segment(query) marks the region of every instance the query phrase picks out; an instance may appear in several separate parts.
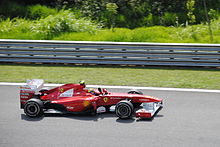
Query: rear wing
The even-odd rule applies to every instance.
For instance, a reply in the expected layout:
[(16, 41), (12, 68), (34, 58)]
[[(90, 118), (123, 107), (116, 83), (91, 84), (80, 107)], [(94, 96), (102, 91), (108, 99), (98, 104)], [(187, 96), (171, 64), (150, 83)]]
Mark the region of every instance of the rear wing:
[(20, 100), (21, 108), (23, 108), (25, 103), (27, 103), (25, 102), (31, 98), (33, 98), (35, 94), (39, 92), (39, 90), (41, 90), (44, 84), (44, 80), (40, 79), (30, 79), (32, 80), (27, 80), (25, 85), (21, 86), (20, 89)]

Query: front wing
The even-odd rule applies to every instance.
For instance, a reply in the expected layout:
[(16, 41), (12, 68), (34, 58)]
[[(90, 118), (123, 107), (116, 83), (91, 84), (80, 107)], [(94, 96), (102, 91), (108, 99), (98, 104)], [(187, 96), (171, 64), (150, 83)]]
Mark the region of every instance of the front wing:
[(140, 109), (135, 112), (135, 116), (138, 118), (151, 118), (159, 111), (163, 108), (163, 106), (162, 102), (157, 102), (159, 103), (153, 102), (149, 103), (145, 103), (141, 104), (143, 105), (143, 108)]

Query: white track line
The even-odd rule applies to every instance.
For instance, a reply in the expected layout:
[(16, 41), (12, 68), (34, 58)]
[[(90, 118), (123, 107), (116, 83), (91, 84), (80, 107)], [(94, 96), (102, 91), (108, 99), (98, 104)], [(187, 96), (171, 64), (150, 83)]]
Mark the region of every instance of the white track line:
[[(101, 85), (87, 85), (87, 87), (89, 87), (98, 88), (98, 87), (102, 88), (119, 89), (134, 89), (151, 90), (168, 91), (172, 91), (189, 92), (197, 92), (214, 93), (220, 93), (220, 90), (215, 90), (199, 89), (195, 89), (179, 88), (169, 88), (153, 87), (143, 87), (127, 86), (117, 86)], [(0, 82), (0, 85), (5, 86), (19, 86), (27, 84), (25, 83), (12, 83), (4, 82)], [(60, 86), (63, 84), (44, 84), (44, 86)]]

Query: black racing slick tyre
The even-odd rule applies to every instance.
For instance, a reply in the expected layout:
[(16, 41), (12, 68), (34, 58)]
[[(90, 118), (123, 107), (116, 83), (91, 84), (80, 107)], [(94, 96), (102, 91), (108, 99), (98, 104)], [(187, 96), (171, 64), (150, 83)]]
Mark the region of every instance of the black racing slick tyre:
[(119, 118), (123, 119), (130, 118), (132, 116), (134, 109), (133, 104), (130, 102), (126, 100), (123, 100), (121, 101), (116, 104), (116, 109), (115, 107), (116, 114)]
[(27, 116), (32, 117), (38, 117), (42, 116), (43, 112), (43, 102), (39, 99), (31, 98), (33, 99), (28, 100), (24, 106), (24, 112)]
[(45, 92), (46, 92), (50, 89), (46, 88), (43, 88), (45, 89), (41, 89), (39, 92), (41, 93), (41, 96), (45, 95), (44, 91)]
[(143, 95), (143, 93), (141, 91), (137, 90), (131, 90), (127, 93), (130, 94), (138, 94)]

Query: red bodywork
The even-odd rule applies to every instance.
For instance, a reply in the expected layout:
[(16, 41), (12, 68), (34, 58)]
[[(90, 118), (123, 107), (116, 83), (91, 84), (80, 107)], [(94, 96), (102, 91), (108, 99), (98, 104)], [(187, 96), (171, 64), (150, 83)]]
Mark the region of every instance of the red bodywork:
[[(115, 105), (122, 100), (128, 100), (133, 104), (149, 103), (153, 102), (158, 103), (162, 102), (162, 99), (149, 96), (145, 95), (136, 94), (116, 93), (111, 93), (106, 91), (105, 89), (100, 91), (101, 90), (94, 89), (96, 94), (95, 95), (88, 92), (88, 88), (87, 90), (83, 85), (77, 84), (67, 84), (51, 89), (47, 91), (39, 92), (38, 95), (41, 100), (45, 103), (45, 106), (49, 106), (48, 108), (50, 108), (50, 106), (53, 106), (52, 108), (56, 107), (57, 105), (62, 106), (63, 110), (67, 111), (68, 112), (83, 112), (87, 110), (97, 110), (98, 107), (103, 106), (111, 106)], [(27, 100), (33, 97), (33, 95), (37, 94), (32, 91), (21, 87), (20, 93), (20, 97), (21, 107), (25, 104)], [(152, 116), (146, 112), (144, 113), (136, 113), (136, 117), (144, 117), (148, 118)]]

